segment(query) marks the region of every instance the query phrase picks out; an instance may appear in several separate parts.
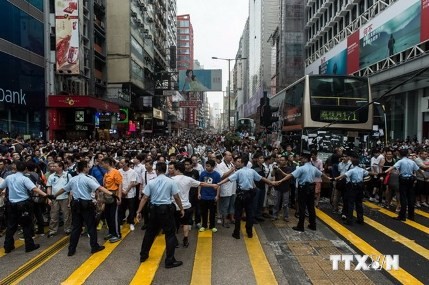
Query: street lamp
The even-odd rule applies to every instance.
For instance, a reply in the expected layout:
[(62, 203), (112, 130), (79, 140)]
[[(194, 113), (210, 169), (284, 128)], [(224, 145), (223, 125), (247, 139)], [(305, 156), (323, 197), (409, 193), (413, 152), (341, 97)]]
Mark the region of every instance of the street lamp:
[(231, 102), (231, 98), (230, 94), (231, 92), (230, 90), (231, 80), (230, 71), (231, 73), (230, 66), (230, 62), (232, 61), (243, 60), (248, 59), (244, 57), (232, 58), (226, 58), (212, 57), (212, 59), (229, 61), (228, 62), (228, 129), (230, 132), (231, 124), (230, 120), (231, 116), (231, 105), (230, 107)]

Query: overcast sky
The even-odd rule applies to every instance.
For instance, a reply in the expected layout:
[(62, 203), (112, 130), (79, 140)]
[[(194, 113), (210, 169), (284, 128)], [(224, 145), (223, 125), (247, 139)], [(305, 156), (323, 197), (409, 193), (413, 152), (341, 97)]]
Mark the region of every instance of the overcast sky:
[[(177, 0), (177, 15), (189, 14), (194, 32), (194, 59), (199, 61), (202, 66), (206, 69), (222, 69), (223, 73), (223, 90), (226, 90), (226, 85), (228, 74), (228, 65), (227, 61), (219, 60), (214, 60), (210, 57), (234, 58), (237, 52), (239, 41), (243, 31), (248, 15), (248, 0)], [(208, 95), (210, 104), (217, 102), (222, 102), (221, 93), (209, 92)], [(231, 62), (231, 67), (233, 66), (233, 62)]]

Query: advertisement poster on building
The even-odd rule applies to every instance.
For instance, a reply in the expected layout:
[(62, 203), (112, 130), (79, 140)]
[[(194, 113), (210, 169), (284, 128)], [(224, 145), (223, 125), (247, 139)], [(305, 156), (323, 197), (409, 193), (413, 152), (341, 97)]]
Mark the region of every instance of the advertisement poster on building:
[(78, 0), (57, 0), (55, 3), (55, 12), (56, 34), (56, 69), (58, 73), (75, 74), (79, 74), (79, 48), (80, 50), (79, 41), (79, 19)]
[(193, 70), (190, 69), (186, 70), (179, 70), (179, 87), (181, 92), (194, 92), (217, 91), (222, 91), (222, 70)]
[[(388, 10), (382, 22), (377, 18), (373, 21), (360, 29), (360, 68), (368, 66), (413, 46), (420, 42), (421, 12), (421, 5), (420, 1), (410, 0), (411, 1), (401, 2), (394, 4), (398, 7), (392, 7)], [(391, 19), (386, 21), (386, 18)]]
[(319, 74), (325, 74), (342, 75), (346, 75), (347, 69), (347, 49), (345, 49), (333, 57), (328, 60), (325, 61), (320, 65), (319, 70)]

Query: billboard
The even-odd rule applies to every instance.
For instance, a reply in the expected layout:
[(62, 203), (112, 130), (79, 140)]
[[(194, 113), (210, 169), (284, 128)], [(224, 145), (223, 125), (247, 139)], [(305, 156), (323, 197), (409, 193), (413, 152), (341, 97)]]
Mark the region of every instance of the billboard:
[(79, 41), (79, 17), (78, 0), (57, 0), (55, 3), (55, 14), (56, 36), (56, 69), (58, 73), (75, 74), (79, 74), (79, 48), (80, 50)]
[(405, 50), (419, 43), (429, 39), (429, 0), (402, 0), (395, 3), (385, 10), (378, 16), (370, 21), (345, 39), (328, 52), (325, 55), (306, 67), (305, 74), (350, 74), (384, 59), (392, 55)]
[(222, 70), (194, 70), (188, 69), (190, 70), (179, 70), (179, 91), (184, 92), (195, 92), (218, 91), (222, 91)]

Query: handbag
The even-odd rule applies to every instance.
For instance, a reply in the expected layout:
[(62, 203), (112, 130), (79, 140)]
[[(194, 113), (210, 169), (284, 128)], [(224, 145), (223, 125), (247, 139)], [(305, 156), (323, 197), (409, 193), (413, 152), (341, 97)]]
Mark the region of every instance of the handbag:
[[(115, 198), (112, 196), (105, 193), (103, 193), (103, 199), (105, 204), (113, 204), (115, 202)], [(110, 192), (112, 193), (111, 190)]]

